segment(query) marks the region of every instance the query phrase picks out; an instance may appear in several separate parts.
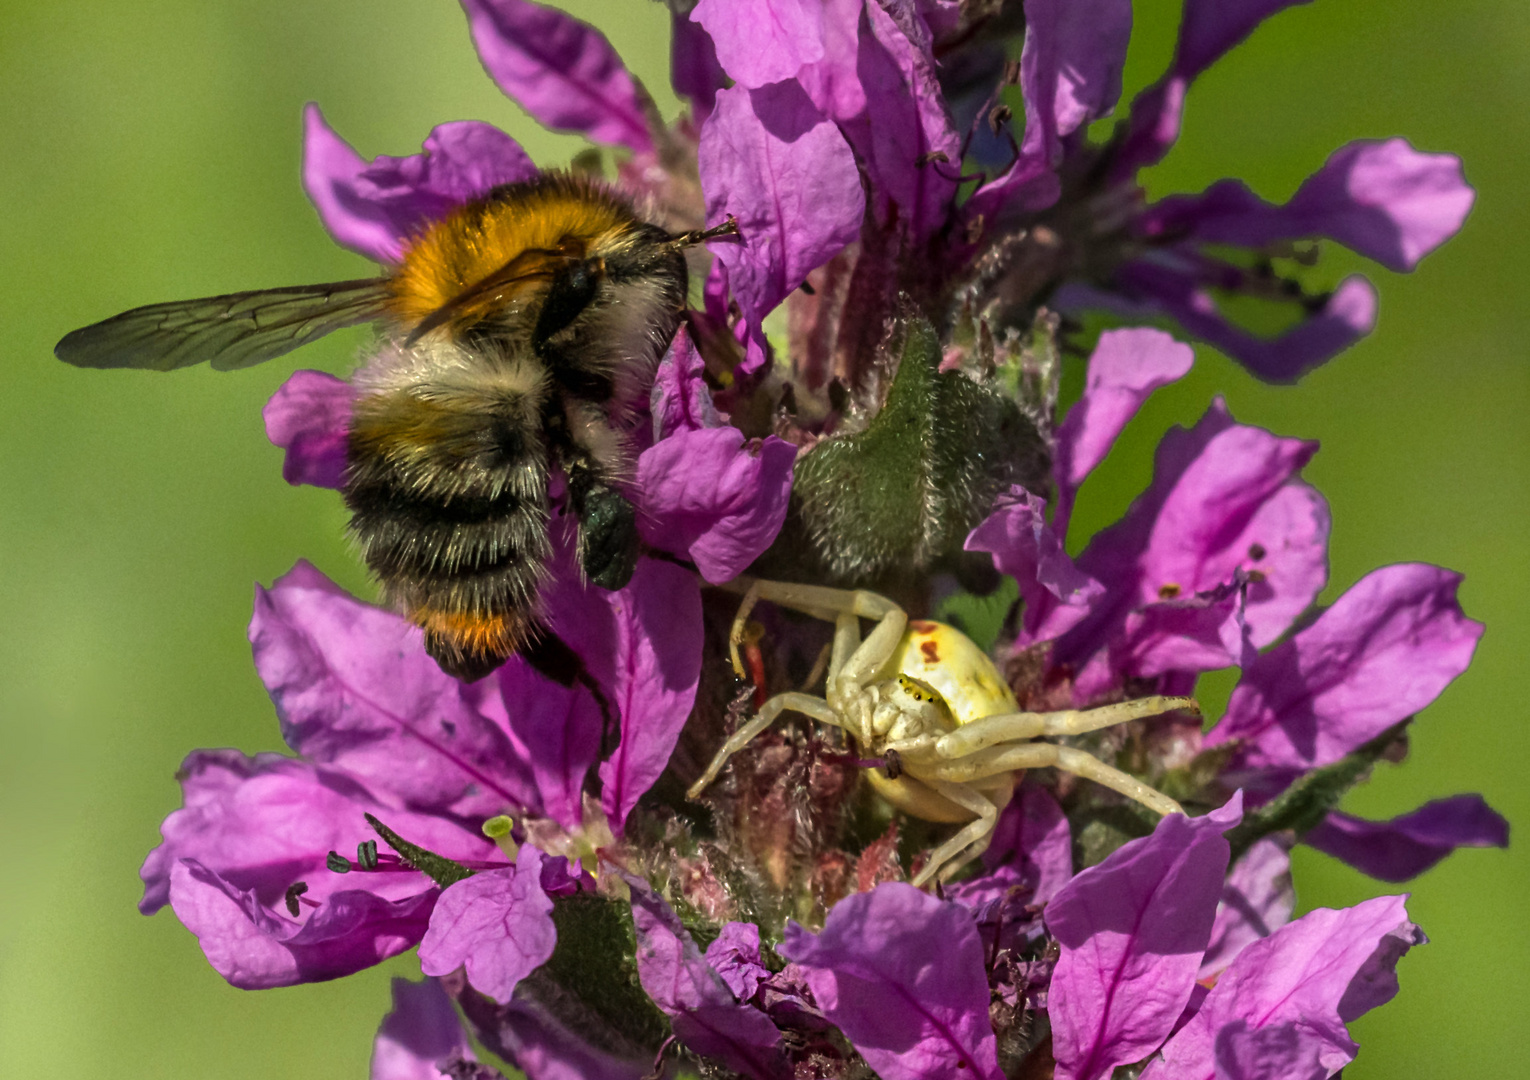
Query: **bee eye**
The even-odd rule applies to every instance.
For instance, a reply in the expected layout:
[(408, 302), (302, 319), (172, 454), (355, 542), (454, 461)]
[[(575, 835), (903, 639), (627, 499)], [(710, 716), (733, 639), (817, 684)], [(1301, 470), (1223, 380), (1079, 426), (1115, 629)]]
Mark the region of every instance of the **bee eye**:
[(603, 275), (603, 260), (597, 258), (573, 261), (554, 277), (542, 305), (532, 337), (533, 347), (540, 350), (548, 340), (564, 329), (586, 309), (595, 296), (598, 285)]

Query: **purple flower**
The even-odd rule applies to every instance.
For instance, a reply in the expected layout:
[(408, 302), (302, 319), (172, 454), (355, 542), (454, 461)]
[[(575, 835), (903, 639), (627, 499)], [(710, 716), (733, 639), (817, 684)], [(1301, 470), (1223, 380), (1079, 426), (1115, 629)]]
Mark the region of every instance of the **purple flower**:
[(1197, 978), (1204, 981), (1225, 969), (1248, 944), (1268, 936), (1288, 922), (1295, 906), (1295, 895), (1292, 883), (1287, 845), (1272, 839), (1262, 839), (1254, 844), (1232, 867), (1223, 886), (1218, 904), (1210, 942), (1205, 951)]
[(801, 966), (818, 1005), (878, 1074), (890, 1080), (924, 1080), (953, 1075), (957, 1069), (974, 1078), (998, 1078), (995, 1037), (988, 1021), (988, 991), (979, 936), (970, 911), (960, 904), (940, 901), (903, 883), (883, 883), (870, 892), (847, 897), (832, 909), (821, 933), (814, 935), (792, 921), (777, 952)]
[[(199, 939), (215, 968), (237, 986), (258, 987), (334, 978), (411, 948), (425, 934), (440, 891), (428, 878), (394, 861), (344, 874), (328, 871), (329, 857), (373, 838), (363, 815), (374, 814), (410, 842), (472, 867), (504, 866), (502, 854), (477, 831), (477, 824), (499, 813), (549, 815), (571, 827), (580, 823), (580, 790), (600, 748), (601, 712), (587, 687), (562, 688), (514, 658), (493, 678), (468, 688), (441, 672), (425, 653), (419, 632), (399, 617), (355, 601), (304, 563), (259, 595), (251, 632), (257, 669), (276, 703), (286, 741), (303, 759), (222, 751), (194, 753), (182, 770), (186, 806), (165, 820), (163, 844), (144, 862), (145, 914), (169, 903)], [(648, 564), (621, 593), (580, 595), (559, 609), (564, 621), (580, 620), (579, 643), (603, 651), (589, 657), (591, 671), (621, 719), (622, 744), (601, 771), (611, 816), (619, 821), (662, 769), (694, 694), (700, 642), (650, 622), (675, 616), (682, 626), (699, 626), (699, 613), (675, 605), (695, 584), (675, 566)], [(491, 875), (461, 891), (463, 902), (497, 879)]]
[[(1222, 976), (1188, 1023), (1164, 1045), (1162, 1056), (1143, 1073), (1144, 1080), (1209, 1080), (1220, 1076), (1251, 1077), (1273, 1075), (1259, 1064), (1266, 1059), (1301, 1065), (1307, 1070), (1283, 1075), (1328, 1076), (1349, 1063), (1358, 1051), (1344, 1025), (1396, 995), (1395, 963), (1411, 946), (1427, 940), (1407, 918), (1402, 897), (1380, 897), (1344, 910), (1317, 909), (1246, 948)], [(1314, 1059), (1322, 1071), (1313, 1072)]]
[(1062, 948), (1047, 995), (1059, 1080), (1096, 1080), (1110, 1075), (1115, 1066), (1140, 1060), (1161, 1044), (1188, 1003), (1210, 935), (1230, 849), (1222, 834), (1241, 819), (1241, 799), (1236, 796), (1226, 807), (1195, 820), (1174, 813), (1162, 819), (1151, 836), (1125, 845), (1100, 864), (1080, 872), (1048, 905), (1045, 921)]

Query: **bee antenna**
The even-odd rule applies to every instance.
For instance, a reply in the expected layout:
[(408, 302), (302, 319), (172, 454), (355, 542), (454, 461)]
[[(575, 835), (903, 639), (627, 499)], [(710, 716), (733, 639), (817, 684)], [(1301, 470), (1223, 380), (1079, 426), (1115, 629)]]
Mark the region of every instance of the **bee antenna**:
[(725, 222), (704, 230), (695, 230), (680, 234), (672, 238), (671, 243), (675, 248), (684, 248), (722, 237), (735, 237), (740, 244), (744, 241), (735, 216), (729, 213)]

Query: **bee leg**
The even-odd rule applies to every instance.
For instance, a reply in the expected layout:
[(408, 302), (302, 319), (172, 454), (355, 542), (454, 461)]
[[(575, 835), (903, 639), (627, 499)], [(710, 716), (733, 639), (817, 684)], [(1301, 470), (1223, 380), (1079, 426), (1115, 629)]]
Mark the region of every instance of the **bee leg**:
[(589, 468), (576, 464), (568, 470), (568, 486), (571, 502), (579, 523), (581, 564), (586, 577), (591, 583), (608, 590), (620, 589), (629, 582), (635, 569), (639, 551), (639, 541), (634, 507), (621, 493), (597, 479)]

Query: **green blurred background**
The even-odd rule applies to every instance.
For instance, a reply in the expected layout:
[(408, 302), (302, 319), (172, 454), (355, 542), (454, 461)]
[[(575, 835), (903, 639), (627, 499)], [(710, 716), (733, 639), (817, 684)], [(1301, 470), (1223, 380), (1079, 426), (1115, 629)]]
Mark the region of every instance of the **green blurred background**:
[[(173, 770), (192, 747), (281, 748), (272, 710), (252, 670), (244, 635), (253, 588), (307, 557), (351, 589), (368, 588), (341, 536), (345, 517), (334, 493), (286, 486), (259, 409), (294, 365), (282, 362), (236, 374), (83, 372), (58, 364), (49, 349), (64, 331), (144, 302), (365, 275), (368, 265), (329, 243), (299, 188), (300, 106), (313, 99), (364, 155), (412, 153), (435, 122), (479, 117), (511, 131), (541, 164), (565, 162), (580, 142), (546, 133), (501, 97), (477, 65), (459, 8), (448, 0), (11, 3), (0, 25), (0, 387), (0, 836), (0, 1075), (13, 1076), (362, 1077), (390, 975), (417, 972), (412, 955), (338, 983), (248, 994), (225, 986), (168, 910), (149, 920), (136, 914), (138, 866), (179, 797)], [(1085, 491), (1072, 544), (1117, 516), (1149, 477), (1151, 448), (1167, 424), (1193, 422), (1213, 393), (1225, 393), (1239, 419), (1324, 442), (1307, 475), (1333, 504), (1331, 599), (1375, 565), (1425, 559), (1465, 571), (1464, 608), (1489, 627), (1473, 668), (1419, 719), (1411, 758), (1350, 797), (1348, 809), (1382, 817), (1461, 790), (1480, 790), (1515, 823), (1525, 820), (1526, 704), (1516, 676), (1530, 651), (1526, 553), (1528, 365), (1525, 169), (1530, 157), (1530, 8), (1515, 0), (1322, 0), (1279, 16), (1195, 85), (1182, 142), (1150, 178), (1154, 193), (1198, 189), (1229, 173), (1280, 199), (1348, 138), (1405, 134), (1420, 148), (1460, 153), (1480, 200), (1463, 233), (1409, 277), (1373, 270), (1382, 298), (1378, 332), (1295, 388), (1265, 388), (1205, 348), (1190, 379), (1156, 396)], [(1413, 883), (1412, 913), (1433, 939), (1402, 962), (1400, 998), (1354, 1026), (1363, 1050), (1351, 1078), (1522, 1076), (1519, 1027), (1530, 1008), (1530, 856), (1518, 850), (1462, 852)], [(665, 9), (645, 0), (585, 0), (567, 7), (602, 27), (669, 114)], [(1305, 849), (1295, 867), (1302, 908), (1348, 904), (1391, 890)], [(1177, 0), (1138, 2), (1127, 95), (1159, 72), (1172, 47)], [(346, 372), (362, 337), (351, 333), (309, 347), (298, 364)]]

